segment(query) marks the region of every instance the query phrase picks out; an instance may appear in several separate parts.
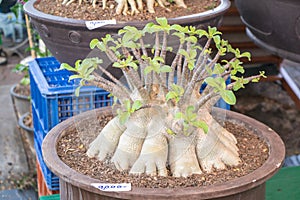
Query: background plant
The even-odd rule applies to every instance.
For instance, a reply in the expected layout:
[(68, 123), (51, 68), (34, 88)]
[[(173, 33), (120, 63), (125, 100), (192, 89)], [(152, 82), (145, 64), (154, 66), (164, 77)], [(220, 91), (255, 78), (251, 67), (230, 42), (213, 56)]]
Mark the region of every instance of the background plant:
[[(233, 92), (241, 88), (250, 81), (257, 82), (263, 74), (246, 78), (236, 76), (237, 73), (245, 73), (240, 58), (250, 59), (250, 53), (236, 50), (225, 40), (221, 38), (221, 33), (215, 28), (208, 27), (208, 31), (189, 26), (170, 25), (165, 18), (158, 18), (155, 23), (148, 23), (141, 31), (129, 25), (120, 30), (117, 38), (108, 35), (100, 41), (96, 39), (92, 40), (90, 44), (91, 49), (96, 48), (105, 53), (112, 63), (111, 65), (98, 58), (89, 58), (77, 61), (74, 67), (64, 63), (60, 67), (77, 73), (69, 78), (72, 79), (80, 78), (81, 86), (89, 84), (95, 85), (109, 91), (115, 98), (118, 105), (117, 116), (107, 124), (91, 144), (87, 152), (88, 156), (104, 160), (111, 157), (110, 161), (120, 170), (128, 170), (133, 174), (168, 175), (167, 166), (170, 166), (172, 176), (186, 176), (204, 171), (210, 172), (213, 168), (222, 169), (227, 165), (237, 165), (240, 161), (235, 137), (218, 123), (211, 115), (212, 108), (221, 97), (229, 104), (236, 104), (236, 99)], [(124, 76), (124, 81), (115, 77), (106, 66), (121, 70)], [(229, 60), (222, 60), (221, 57), (229, 53), (234, 56)], [(212, 42), (218, 51), (214, 55), (211, 46)], [(205, 46), (199, 44), (200, 39), (206, 38)], [(230, 77), (234, 81), (226, 86), (226, 80)], [(207, 85), (200, 95), (199, 91), (203, 84)]]

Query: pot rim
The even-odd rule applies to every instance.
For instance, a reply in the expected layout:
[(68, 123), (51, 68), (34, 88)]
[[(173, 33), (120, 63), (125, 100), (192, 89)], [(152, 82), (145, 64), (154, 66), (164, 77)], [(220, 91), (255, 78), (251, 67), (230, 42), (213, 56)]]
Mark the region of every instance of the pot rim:
[[(44, 13), (34, 8), (34, 4), (39, 2), (37, 1), (39, 0), (33, 0), (26, 2), (24, 6), (24, 10), (29, 16), (41, 21), (47, 20), (49, 22), (55, 22), (56, 24), (60, 24), (64, 25), (68, 24), (68, 26), (75, 26), (79, 27), (86, 28), (85, 21), (86, 20), (80, 20), (62, 17), (52, 15)], [(170, 24), (178, 23), (181, 24), (190, 24), (194, 22), (200, 22), (199, 18), (202, 18), (202, 21), (205, 21), (221, 15), (226, 12), (229, 8), (231, 4), (232, 3), (228, 0), (220, 0), (221, 2), (219, 6), (214, 9), (199, 13), (190, 15), (173, 18), (169, 18), (168, 20)], [(127, 25), (134, 25), (138, 27), (144, 26), (147, 23), (152, 21), (154, 20), (149, 20), (145, 21), (117, 21), (117, 23), (113, 25), (109, 25), (109, 24), (98, 28), (96, 29), (100, 29), (111, 28), (109, 29), (115, 28), (119, 29)]]
[(34, 131), (34, 129), (25, 125), (24, 122), (25, 117), (26, 117), (32, 113), (29, 112), (27, 112), (21, 116), (18, 121), (19, 126), (25, 130), (33, 133)]
[[(282, 48), (279, 48), (273, 45), (271, 45), (266, 42), (255, 35), (255, 31), (258, 32), (258, 30), (253, 28), (252, 27), (252, 26), (247, 24), (246, 33), (248, 37), (252, 39), (254, 42), (254, 43), (263, 48), (267, 50), (276, 55), (285, 59), (291, 60), (299, 63), (300, 61), (300, 53), (298, 54), (291, 51), (286, 50)], [(245, 21), (242, 17), (241, 17), (243, 21)], [(253, 29), (254, 31), (254, 32), (252, 31)], [(246, 22), (243, 23), (245, 23), (246, 25)]]
[(13, 85), (10, 89), (10, 94), (14, 97), (21, 99), (28, 100), (29, 101), (30, 100), (30, 96), (26, 96), (26, 95), (19, 94), (14, 91), (18, 84)]
[[(262, 123), (254, 119), (242, 114), (217, 108), (217, 113), (222, 113), (226, 112), (227, 119), (234, 119), (242, 123), (248, 127), (252, 127), (254, 132), (260, 137), (265, 140), (269, 147), (269, 157), (263, 165), (254, 171), (242, 177), (228, 181), (224, 183), (207, 186), (182, 188), (161, 188), (153, 189), (132, 187), (132, 190), (128, 192), (122, 192), (122, 197), (129, 198), (133, 196), (137, 197), (141, 197), (146, 194), (153, 198), (182, 197), (182, 198), (186, 195), (204, 198), (212, 198), (227, 196), (234, 194), (238, 191), (241, 192), (254, 188), (262, 184), (271, 177), (279, 170), (283, 163), (285, 155), (285, 149), (284, 144), (280, 137), (273, 130)], [(96, 179), (80, 174), (68, 166), (58, 157), (56, 149), (56, 143), (65, 129), (71, 127), (79, 119), (91, 116), (98, 112), (111, 112), (110, 106), (98, 109), (87, 111), (76, 116), (69, 118), (53, 128), (46, 136), (42, 145), (43, 157), (45, 162), (51, 171), (56, 174), (59, 174), (59, 178), (74, 185), (96, 193), (112, 197), (120, 197), (120, 192), (103, 192), (91, 186), (91, 183), (99, 183), (100, 181)], [(74, 182), (74, 178), (81, 180), (81, 182)]]

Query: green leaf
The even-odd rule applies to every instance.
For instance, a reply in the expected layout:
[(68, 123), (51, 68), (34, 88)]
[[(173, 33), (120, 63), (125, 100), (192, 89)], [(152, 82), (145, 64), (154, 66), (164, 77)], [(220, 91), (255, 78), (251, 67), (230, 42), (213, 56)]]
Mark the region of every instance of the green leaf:
[(196, 58), (197, 54), (197, 50), (196, 49), (192, 49), (191, 51), (190, 49), (190, 58)]
[(193, 107), (195, 106), (191, 106), (191, 105), (187, 107), (186, 112), (186, 116), (189, 122), (191, 122), (195, 120), (196, 120), (197, 115), (194, 113), (195, 108)]
[(135, 71), (136, 70), (138, 69), (138, 65), (134, 62), (130, 62), (129, 64), (128, 62), (128, 66), (132, 67)]
[(128, 112), (119, 112), (118, 118), (119, 116), (119, 122), (123, 125), (127, 122), (130, 116), (130, 113)]
[(82, 60), (76, 60), (75, 64), (75, 68), (77, 71), (80, 67)]
[(240, 81), (236, 81), (233, 87), (233, 90), (236, 91), (242, 88), (244, 88), (244, 86)]
[(223, 66), (219, 63), (216, 63), (214, 66), (212, 73), (214, 74), (218, 74), (219, 75), (225, 72), (225, 70)]
[(163, 18), (156, 18), (156, 22), (160, 25), (163, 26), (163, 27), (168, 25), (168, 22), (166, 18), (162, 17)]
[(207, 31), (201, 29), (197, 31), (198, 34), (200, 38), (204, 36), (208, 37), (209, 36)]
[(210, 27), (209, 25), (208, 30), (208, 34), (210, 38), (213, 38), (214, 36), (222, 34), (221, 32), (217, 31), (217, 28), (215, 27)]
[(180, 49), (178, 53), (186, 57), (189, 57), (189, 55), (187, 51), (183, 49)]
[(259, 82), (260, 78), (255, 78), (250, 81), (256, 83)]
[(124, 66), (122, 65), (118, 62), (114, 62), (112, 66), (118, 68), (122, 68)]
[(192, 71), (194, 68), (195, 67), (194, 62), (189, 62), (188, 65), (188, 69)]
[(175, 132), (174, 133), (171, 129), (167, 129), (166, 132), (170, 135), (176, 135)]
[(180, 100), (180, 98), (183, 94), (184, 93), (184, 89), (180, 86), (175, 84), (172, 84), (171, 87), (171, 91), (168, 92), (166, 96), (166, 101), (171, 100), (169, 99), (173, 99), (177, 102), (176, 103)]
[(171, 91), (167, 93), (166, 96), (166, 101), (168, 101), (172, 99), (175, 99), (177, 96), (175, 92), (173, 91)]
[(78, 97), (79, 95), (81, 86), (78, 86), (75, 90), (75, 96)]
[(72, 75), (69, 77), (69, 81), (75, 79), (82, 79), (83, 78), (82, 75), (79, 75), (75, 74), (77, 75)]
[(141, 108), (142, 106), (142, 102), (139, 100), (138, 100), (134, 101), (134, 102), (131, 109), (133, 112)]
[(191, 37), (188, 37), (184, 40), (188, 41), (186, 42), (197, 43), (198, 39), (194, 36), (189, 36)]
[(175, 24), (171, 26), (171, 29), (174, 30), (179, 31), (175, 33), (181, 33), (179, 34), (184, 33), (184, 27), (180, 26), (182, 25)]
[(266, 74), (265, 76), (265, 71), (259, 71), (259, 75), (263, 78), (267, 78)]
[(96, 69), (94, 68), (90, 68), (86, 71), (86, 75), (88, 76)]
[(176, 94), (179, 94), (177, 95), (182, 96), (184, 92), (184, 90), (181, 86), (176, 84), (172, 84), (171, 87), (174, 92), (176, 92)]
[(193, 125), (194, 126), (198, 128), (202, 128), (204, 132), (204, 133), (208, 133), (208, 131), (209, 127), (208, 127), (207, 123), (206, 123), (203, 121), (196, 121), (192, 123)]
[(182, 112), (177, 112), (175, 115), (175, 119), (182, 119), (184, 115), (183, 114)]
[(236, 98), (234, 94), (231, 90), (223, 90), (219, 92), (221, 93), (220, 94), (224, 101), (229, 104), (232, 105), (234, 105), (236, 102)]
[(220, 89), (220, 82), (219, 84), (218, 79), (211, 77), (209, 77), (205, 79), (205, 82), (210, 86), (217, 89)]
[(99, 40), (97, 39), (92, 39), (90, 43), (90, 48), (93, 49), (99, 44)]
[(131, 105), (129, 100), (125, 100), (124, 103), (124, 104), (126, 111), (130, 111), (131, 109)]
[(137, 48), (137, 44), (133, 41), (128, 41), (123, 43), (124, 47), (130, 48), (134, 48), (132, 49)]
[(158, 56), (157, 56), (153, 58), (153, 61), (158, 62), (164, 63), (164, 59), (162, 57)]
[(217, 35), (213, 37), (213, 39), (216, 45), (219, 45), (221, 41), (221, 39), (219, 35)]
[(251, 53), (249, 52), (245, 52), (243, 53), (239, 56), (248, 58), (249, 62), (251, 59)]
[(20, 82), (21, 85), (29, 85), (30, 83), (30, 79), (27, 77), (23, 77)]
[(62, 63), (60, 66), (59, 70), (61, 70), (65, 69), (69, 71), (77, 72), (77, 70), (68, 64), (66, 63)]
[(144, 72), (146, 75), (150, 73), (152, 70), (153, 72), (153, 68), (151, 66), (147, 66), (144, 70)]
[(172, 70), (172, 68), (170, 66), (166, 65), (165, 65), (160, 68), (160, 72), (166, 73), (167, 72), (171, 72)]

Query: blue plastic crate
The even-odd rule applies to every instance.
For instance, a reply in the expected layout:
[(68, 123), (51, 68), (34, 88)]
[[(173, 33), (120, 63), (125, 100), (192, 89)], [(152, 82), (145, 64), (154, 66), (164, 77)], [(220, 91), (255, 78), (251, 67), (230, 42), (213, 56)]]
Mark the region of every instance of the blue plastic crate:
[(38, 132), (34, 132), (34, 145), (36, 152), (37, 159), (41, 168), (42, 173), (46, 184), (48, 189), (51, 190), (59, 190), (59, 178), (52, 172), (49, 169), (46, 165), (43, 158), (42, 153), (42, 151), (40, 143), (38, 141), (37, 137), (39, 134)]
[(35, 127), (36, 130), (42, 129), (44, 133), (46, 133), (57, 124), (66, 119), (85, 111), (101, 107), (112, 105), (112, 99), (108, 97), (109, 93), (102, 89), (90, 86), (82, 87), (80, 91), (80, 95), (77, 97), (74, 93), (79, 84), (79, 80), (69, 81), (69, 78), (72, 73), (66, 70), (59, 70), (60, 64), (53, 56), (48, 58), (38, 58), (29, 64), (30, 84), (31, 88), (32, 108), (36, 115), (33, 120), (35, 125), (40, 123), (39, 127)]
[(39, 146), (42, 146), (42, 143), (44, 138), (48, 132), (44, 132), (39, 119), (38, 120), (37, 112), (36, 110), (32, 110), (32, 118), (34, 121), (34, 138), (35, 142), (37, 142)]
[(38, 160), (48, 189), (53, 190), (59, 190), (59, 178), (49, 170), (43, 159), (41, 148), (43, 140), (49, 130), (62, 121), (73, 116), (85, 111), (101, 107), (112, 105), (112, 99), (108, 97), (109, 93), (108, 92), (96, 87), (81, 87), (80, 94), (77, 98), (74, 93), (79, 84), (79, 80), (75, 80), (69, 81), (69, 77), (73, 74), (66, 70), (59, 70), (61, 64), (53, 57), (48, 58), (39, 58), (29, 63), (29, 68), (31, 92), (32, 111), (34, 127), (34, 144)]

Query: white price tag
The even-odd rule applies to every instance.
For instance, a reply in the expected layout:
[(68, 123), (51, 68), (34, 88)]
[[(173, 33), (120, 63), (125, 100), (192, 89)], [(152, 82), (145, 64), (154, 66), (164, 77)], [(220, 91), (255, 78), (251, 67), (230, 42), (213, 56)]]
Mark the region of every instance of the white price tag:
[(106, 25), (111, 24), (116, 24), (116, 20), (94, 20), (92, 21), (85, 21), (86, 27), (90, 30), (92, 30)]
[(112, 192), (113, 190), (113, 192), (120, 191), (130, 191), (131, 189), (131, 183), (119, 183), (115, 184), (101, 183), (92, 183), (91, 185), (102, 191), (108, 191)]

